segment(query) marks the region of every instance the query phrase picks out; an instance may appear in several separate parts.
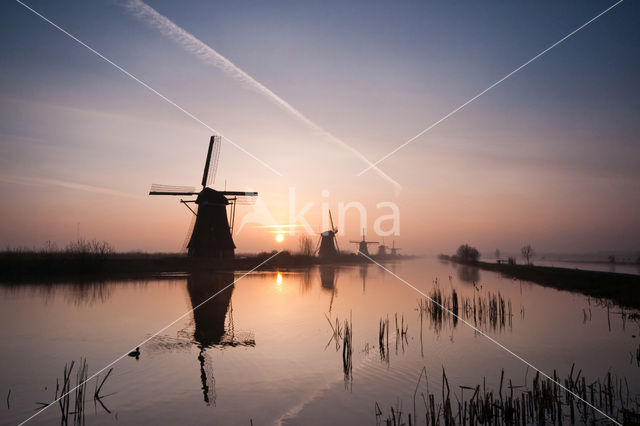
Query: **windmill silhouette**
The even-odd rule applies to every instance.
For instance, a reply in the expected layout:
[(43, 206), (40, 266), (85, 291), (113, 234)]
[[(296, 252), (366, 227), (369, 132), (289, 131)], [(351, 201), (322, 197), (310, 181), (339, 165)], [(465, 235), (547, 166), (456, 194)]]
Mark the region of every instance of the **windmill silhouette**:
[(395, 247), (395, 240), (393, 240), (392, 243), (392, 245), (390, 253), (391, 256), (399, 256), (398, 252), (397, 251), (402, 249)]
[(365, 238), (365, 230), (363, 227), (362, 240), (360, 241), (350, 241), (350, 243), (357, 244), (358, 244), (358, 252), (363, 254), (367, 256), (369, 256), (368, 245), (371, 244), (379, 244), (379, 242), (375, 241), (366, 241)]
[(377, 256), (380, 257), (385, 257), (388, 255), (387, 248), (388, 250), (388, 246), (386, 246), (384, 240), (384, 236), (382, 244), (378, 246)]
[[(220, 136), (211, 136), (202, 179), (202, 190), (196, 192), (194, 187), (160, 185), (153, 184), (148, 195), (193, 196), (197, 196), (195, 200), (180, 200), (195, 216), (195, 221), (187, 247), (189, 256), (223, 259), (234, 258), (235, 245), (232, 236), (236, 205), (237, 202), (251, 202), (253, 197), (257, 196), (258, 192), (228, 191), (218, 191), (211, 188), (215, 179), (220, 151)], [(227, 206), (230, 206), (231, 226), (227, 213)], [(195, 202), (195, 209), (188, 205)]]
[(338, 256), (339, 252), (336, 234), (337, 234), (338, 230), (334, 225), (331, 214), (329, 209), (329, 216), (331, 225), (331, 229), (323, 232), (320, 234), (320, 238), (318, 243), (319, 247), (318, 252), (318, 257), (323, 258), (329, 258)]

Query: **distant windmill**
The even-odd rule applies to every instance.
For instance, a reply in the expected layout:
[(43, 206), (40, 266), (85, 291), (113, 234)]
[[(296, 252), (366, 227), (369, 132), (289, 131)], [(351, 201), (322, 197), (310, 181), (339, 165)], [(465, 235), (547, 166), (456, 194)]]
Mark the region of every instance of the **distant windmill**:
[(319, 258), (329, 258), (338, 256), (339, 252), (336, 234), (337, 234), (338, 230), (334, 225), (331, 214), (329, 209), (329, 216), (331, 225), (331, 229), (323, 232), (320, 235), (318, 254)]
[(350, 241), (350, 243), (358, 244), (358, 251), (363, 254), (367, 256), (369, 256), (368, 245), (371, 244), (379, 244), (379, 242), (373, 241), (366, 241), (365, 238), (365, 231), (363, 228), (362, 240), (360, 241)]
[[(195, 216), (195, 223), (187, 247), (189, 256), (223, 259), (234, 257), (235, 246), (232, 236), (233, 225), (235, 217), (235, 206), (238, 201), (248, 201), (253, 197), (257, 196), (258, 192), (224, 191), (217, 191), (209, 187), (214, 183), (220, 151), (220, 136), (211, 136), (202, 179), (202, 190), (196, 193), (194, 187), (171, 186), (152, 184), (149, 195), (197, 196), (196, 200), (180, 200)], [(227, 206), (230, 206), (231, 225), (230, 227), (227, 213)], [(187, 203), (195, 203), (197, 207), (195, 211)]]
[(398, 255), (397, 251), (402, 249), (398, 248), (396, 248), (395, 245), (395, 240), (393, 240), (392, 245), (391, 252), (391, 256), (398, 256)]
[(382, 244), (378, 246), (377, 256), (382, 257), (388, 256), (386, 255), (388, 254), (387, 251), (388, 247), (385, 245), (384, 240), (384, 236), (383, 238), (383, 242)]

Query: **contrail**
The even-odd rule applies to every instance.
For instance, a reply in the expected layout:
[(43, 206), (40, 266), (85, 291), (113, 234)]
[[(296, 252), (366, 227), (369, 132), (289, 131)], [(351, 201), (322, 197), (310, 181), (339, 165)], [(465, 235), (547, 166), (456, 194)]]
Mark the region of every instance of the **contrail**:
[(44, 185), (51, 186), (57, 186), (77, 190), (114, 196), (130, 198), (141, 198), (137, 195), (108, 188), (100, 187), (62, 180), (46, 178), (42, 178), (10, 175), (0, 175), (0, 182), (23, 185), (30, 185), (39, 186)]
[(242, 83), (246, 87), (251, 89), (265, 96), (318, 133), (349, 151), (373, 169), (382, 177), (393, 185), (396, 193), (402, 188), (400, 184), (379, 169), (357, 150), (317, 124), (280, 97), (215, 50), (190, 33), (177, 25), (168, 18), (161, 14), (141, 0), (125, 0), (122, 4), (133, 16), (143, 21), (159, 31), (165, 36), (171, 39), (204, 62), (220, 69)]

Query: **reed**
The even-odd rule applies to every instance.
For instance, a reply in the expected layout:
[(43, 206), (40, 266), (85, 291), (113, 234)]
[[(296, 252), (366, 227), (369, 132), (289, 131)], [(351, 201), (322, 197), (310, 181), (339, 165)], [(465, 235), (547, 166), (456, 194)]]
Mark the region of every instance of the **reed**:
[(408, 330), (408, 324), (405, 325), (404, 319), (404, 315), (402, 314), (400, 322), (398, 320), (398, 314), (396, 313), (394, 314), (395, 320), (395, 350), (397, 355), (399, 343), (401, 343), (402, 350), (404, 353), (405, 344), (409, 345), (408, 344), (408, 338), (407, 334)]
[(382, 317), (379, 322), (379, 349), (381, 360), (385, 361), (388, 365), (389, 359), (389, 320), (388, 316), (383, 321)]
[(353, 373), (352, 354), (352, 334), (353, 330), (351, 313), (350, 318), (344, 322), (343, 349), (342, 357), (343, 359), (343, 368), (345, 383), (352, 382), (353, 378), (352, 373)]
[(459, 295), (453, 287), (450, 294), (446, 294), (436, 285), (431, 291), (429, 297), (418, 301), (418, 309), (422, 327), (422, 320), (425, 318), (429, 319), (433, 330), (439, 333), (444, 327), (449, 326), (454, 329), (461, 318), (478, 328), (495, 330), (512, 329), (513, 310), (511, 300), (504, 298), (500, 292), (495, 293), (489, 292), (485, 295), (475, 294), (471, 297)]
[[(579, 369), (576, 374), (574, 365), (568, 376), (562, 381), (554, 370), (554, 379), (570, 391), (561, 388), (553, 381), (543, 377), (538, 373), (528, 383), (526, 376), (524, 385), (514, 385), (511, 379), (506, 379), (502, 369), (497, 391), (487, 388), (485, 379), (475, 386), (458, 386), (459, 393), (452, 393), (444, 367), (442, 373), (440, 395), (429, 391), (426, 367), (421, 370), (413, 395), (413, 417), (408, 414), (409, 424), (418, 422), (428, 425), (522, 425), (545, 424), (595, 424), (603, 421), (603, 416), (590, 406), (596, 406), (623, 424), (635, 424), (640, 421), (640, 399), (638, 395), (631, 396), (627, 379), (621, 379), (609, 372), (605, 378), (589, 382)], [(402, 425), (398, 401), (395, 408), (391, 407), (384, 422), (388, 425)], [(376, 401), (375, 406), (376, 421), (379, 425), (384, 414)], [(423, 401), (422, 412), (419, 413), (416, 404), (418, 393)], [(425, 383), (425, 387), (421, 388), (421, 383)]]
[(81, 425), (85, 423), (84, 409), (85, 403), (85, 398), (86, 382), (88, 375), (88, 369), (86, 359), (81, 359), (80, 365), (76, 374), (75, 399), (73, 415), (74, 424)]
[(336, 351), (340, 350), (340, 342), (343, 337), (343, 330), (341, 327), (338, 317), (335, 318), (335, 326), (332, 322), (327, 314), (325, 314), (325, 318), (326, 318), (332, 330), (332, 335), (329, 341), (325, 347), (325, 349), (330, 345), (332, 341), (335, 342)]
[[(75, 425), (85, 425), (85, 419), (86, 386), (88, 375), (88, 366), (86, 358), (81, 358), (75, 373), (75, 385), (73, 385), (72, 377), (76, 362), (72, 361), (64, 366), (62, 379), (56, 379), (56, 385), (54, 399), (58, 404), (60, 411), (60, 421), (61, 425), (67, 425), (72, 422)], [(93, 398), (94, 402), (98, 402), (107, 412), (110, 412), (103, 403), (101, 399), (103, 397), (100, 392), (110, 374), (113, 369), (110, 369), (98, 386), (99, 376), (96, 380), (96, 387)], [(38, 402), (41, 408), (51, 405), (53, 403), (46, 403)]]

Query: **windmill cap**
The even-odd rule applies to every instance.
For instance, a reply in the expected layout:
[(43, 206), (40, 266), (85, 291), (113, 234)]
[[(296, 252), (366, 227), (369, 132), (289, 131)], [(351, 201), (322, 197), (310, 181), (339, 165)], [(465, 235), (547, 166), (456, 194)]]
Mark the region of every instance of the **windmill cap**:
[(200, 204), (204, 203), (209, 204), (229, 205), (229, 202), (225, 196), (221, 193), (217, 191), (210, 188), (206, 187), (199, 193), (195, 203)]

